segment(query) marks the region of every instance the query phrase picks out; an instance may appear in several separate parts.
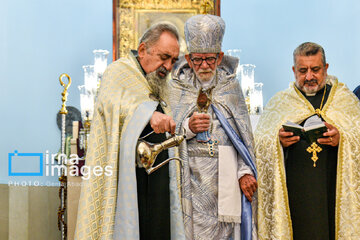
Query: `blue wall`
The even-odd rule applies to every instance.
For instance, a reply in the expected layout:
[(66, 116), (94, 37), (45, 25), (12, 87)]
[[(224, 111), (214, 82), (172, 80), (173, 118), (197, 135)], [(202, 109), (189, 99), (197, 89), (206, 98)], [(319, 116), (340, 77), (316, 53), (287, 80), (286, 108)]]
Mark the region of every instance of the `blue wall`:
[(63, 0), (59, 1), (37, 0), (30, 1), (26, 0), (9, 1), (5, 0), (0, 0), (0, 72), (1, 83), (0, 92), (1, 116), (0, 120), (1, 132), (0, 157), (1, 164), (0, 171), (0, 183), (8, 183), (9, 179), (13, 181), (28, 180), (41, 182), (56, 181), (56, 178), (34, 177), (15, 177), (9, 178), (7, 170), (8, 162), (8, 153), (17, 150), (21, 152), (36, 152), (43, 153), (47, 150), (53, 153), (58, 151), (60, 144), (60, 132), (56, 124), (56, 115), (61, 107), (61, 95), (62, 89), (58, 80), (59, 75), (64, 72), (69, 74), (72, 78), (72, 85), (69, 90), (68, 105), (79, 108), (79, 93), (77, 86), (83, 84), (83, 76), (82, 65), (93, 64), (93, 49), (103, 49), (112, 50), (112, 0)]
[[(56, 125), (56, 114), (61, 106), (61, 87), (57, 79), (61, 73), (66, 72), (72, 77), (73, 82), (69, 92), (68, 105), (79, 107), (79, 92), (76, 87), (83, 84), (82, 65), (93, 64), (92, 49), (103, 49), (112, 50), (112, 0), (63, 0), (59, 1), (37, 0), (22, 0), (14, 1), (0, 0), (0, 72), (1, 76), (0, 99), (1, 108), (0, 183), (6, 183), (10, 180), (17, 181), (25, 180), (56, 181), (55, 178), (18, 177), (8, 178), (8, 153), (17, 150), (21, 152), (56, 152), (60, 145), (60, 132)], [(255, 81), (264, 83), (264, 101), (267, 102), (272, 95), (288, 86), (293, 77), (291, 69), (292, 63), (292, 52), (296, 46), (305, 41), (313, 41), (323, 45), (327, 54), (327, 59), (330, 64), (329, 73), (337, 76), (352, 89), (360, 84), (360, 74), (357, 68), (360, 64), (360, 35), (359, 31), (360, 21), (360, 2), (356, 1), (323, 0), (313, 1), (308, 0), (298, 1), (278, 0), (274, 1), (258, 0), (222, 0), (221, 13), (227, 25), (223, 49), (242, 48), (241, 63), (251, 63), (256, 65)], [(113, 58), (110, 54), (109, 61)]]
[(293, 50), (303, 42), (310, 41), (318, 43), (324, 47), (329, 65), (328, 73), (336, 76), (352, 90), (360, 84), (360, 71), (356, 71), (360, 64), (360, 2), (355, 0), (303, 0), (299, 1), (277, 0), (250, 0), (232, 1), (222, 0), (221, 5), (221, 14), (226, 23), (226, 31), (223, 45), (224, 49), (240, 48), (242, 51), (240, 63), (250, 63), (256, 65), (255, 74), (255, 82), (263, 82), (265, 104), (277, 91), (288, 88), (289, 82), (294, 81), (293, 73), (291, 69), (293, 61), (292, 56)]

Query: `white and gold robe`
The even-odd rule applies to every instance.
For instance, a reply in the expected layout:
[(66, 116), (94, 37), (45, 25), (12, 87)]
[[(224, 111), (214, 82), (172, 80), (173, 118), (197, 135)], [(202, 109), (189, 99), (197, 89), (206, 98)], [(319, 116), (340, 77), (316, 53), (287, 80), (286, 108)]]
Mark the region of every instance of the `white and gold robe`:
[[(137, 192), (135, 165), (135, 149), (138, 138), (157, 107), (158, 103), (149, 98), (150, 88), (135, 57), (130, 53), (128, 58), (120, 59), (110, 65), (105, 72), (96, 104), (91, 128), (90, 139), (86, 156), (86, 165), (90, 167), (99, 166), (111, 166), (114, 172), (110, 177), (103, 174), (99, 176), (92, 175), (89, 180), (83, 182), (79, 204), (75, 239), (128, 239), (139, 239), (139, 228)], [(183, 225), (177, 176), (179, 171), (175, 162), (171, 162), (169, 167), (170, 185), (171, 239), (183, 239)], [(165, 109), (166, 113), (170, 113), (169, 109)]]
[[(269, 101), (260, 119), (255, 132), (255, 150), (258, 175), (258, 239), (293, 239), (292, 230), (292, 225), (289, 207), (283, 151), (278, 134), (279, 130), (286, 121), (299, 122), (315, 114), (315, 110), (312, 106), (300, 92), (295, 90), (295, 86), (293, 82), (288, 89), (278, 93)], [(338, 148), (338, 158), (336, 187), (335, 236), (337, 240), (354, 239), (360, 239), (360, 137), (360, 103), (355, 96), (344, 84), (329, 76), (326, 83), (333, 85), (327, 101), (322, 110), (321, 115), (325, 121), (335, 126), (340, 131), (340, 140)]]

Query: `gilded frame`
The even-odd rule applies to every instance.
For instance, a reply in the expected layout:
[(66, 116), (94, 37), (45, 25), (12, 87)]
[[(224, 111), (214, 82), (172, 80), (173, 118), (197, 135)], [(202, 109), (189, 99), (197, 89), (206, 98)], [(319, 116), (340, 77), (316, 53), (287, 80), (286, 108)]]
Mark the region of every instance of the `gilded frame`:
[(165, 20), (171, 22), (177, 26), (181, 37), (181, 53), (184, 53), (185, 44), (183, 40), (184, 38), (183, 25), (188, 17), (198, 14), (212, 14), (220, 16), (220, 0), (113, 0), (113, 60), (126, 56), (131, 49), (136, 49), (138, 44), (139, 37), (143, 34), (144, 30), (154, 23)]

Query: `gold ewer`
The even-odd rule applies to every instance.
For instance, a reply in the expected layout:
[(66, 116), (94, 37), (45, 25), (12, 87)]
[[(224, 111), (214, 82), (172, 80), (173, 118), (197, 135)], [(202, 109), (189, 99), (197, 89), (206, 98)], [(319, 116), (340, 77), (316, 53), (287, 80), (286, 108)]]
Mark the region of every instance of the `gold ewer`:
[(158, 169), (172, 160), (177, 160), (181, 162), (181, 159), (180, 159), (176, 157), (166, 159), (166, 160), (154, 167), (153, 166), (157, 156), (160, 152), (167, 149), (172, 147), (179, 146), (184, 139), (185, 139), (185, 135), (178, 135), (170, 138), (161, 143), (155, 144), (142, 140), (139, 140), (136, 151), (137, 155), (136, 157), (137, 165), (141, 167), (144, 167), (147, 174), (150, 174)]

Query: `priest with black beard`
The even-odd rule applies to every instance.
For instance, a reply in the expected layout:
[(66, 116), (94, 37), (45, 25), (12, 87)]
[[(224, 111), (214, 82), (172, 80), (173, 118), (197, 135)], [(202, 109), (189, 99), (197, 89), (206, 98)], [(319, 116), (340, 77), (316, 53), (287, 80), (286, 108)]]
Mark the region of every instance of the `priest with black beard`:
[[(268, 103), (260, 119), (255, 132), (257, 165), (259, 181), (258, 199), (259, 239), (293, 239), (297, 240), (318, 239), (360, 239), (358, 228), (360, 224), (360, 205), (359, 201), (360, 175), (358, 170), (360, 166), (360, 143), (359, 139), (360, 127), (360, 105), (357, 99), (343, 83), (338, 82), (336, 78), (327, 75), (328, 66), (323, 48), (318, 44), (307, 42), (295, 49), (293, 70), (296, 81), (287, 90), (277, 93)], [(327, 131), (316, 142), (310, 143), (291, 132), (283, 130), (282, 126), (285, 122), (289, 121), (303, 125), (306, 120), (315, 115), (319, 116), (327, 127)]]

